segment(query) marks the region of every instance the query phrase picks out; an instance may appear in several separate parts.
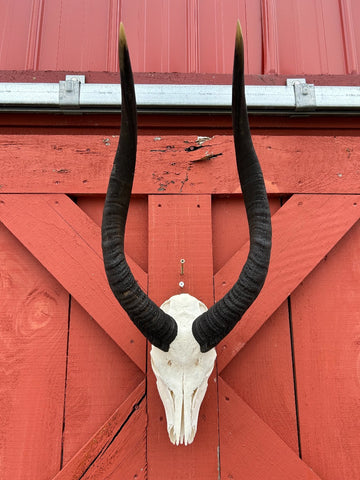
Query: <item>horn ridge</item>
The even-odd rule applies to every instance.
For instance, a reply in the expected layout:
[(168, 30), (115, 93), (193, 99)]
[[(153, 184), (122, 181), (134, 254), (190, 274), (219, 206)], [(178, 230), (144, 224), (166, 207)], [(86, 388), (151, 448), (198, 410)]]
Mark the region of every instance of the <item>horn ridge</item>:
[(267, 273), (270, 259), (271, 247), (271, 219), (268, 201), (262, 171), (253, 146), (248, 119), (245, 95), (244, 74), (244, 48), (240, 24), (238, 21), (236, 34), (233, 73), (232, 102), (233, 130), (237, 168), (245, 205), (249, 228), (250, 240), (250, 248), (248, 256), (237, 281), (225, 296), (195, 320), (193, 324), (193, 333), (200, 346), (201, 351), (205, 352), (216, 346), (235, 326), (245, 312), (255, 300), (263, 287)]
[(175, 338), (177, 334), (177, 325), (174, 319), (159, 308), (143, 291), (137, 283), (127, 263), (124, 251), (125, 230), (133, 182), (136, 161), (137, 139), (137, 120), (135, 90), (131, 65), (124, 28), (121, 23), (119, 33), (119, 61), (122, 97), (120, 137), (108, 186), (103, 213), (102, 226), (102, 246), (105, 269), (110, 287), (115, 296), (130, 318), (146, 338), (154, 345), (164, 351), (168, 351), (170, 344)]

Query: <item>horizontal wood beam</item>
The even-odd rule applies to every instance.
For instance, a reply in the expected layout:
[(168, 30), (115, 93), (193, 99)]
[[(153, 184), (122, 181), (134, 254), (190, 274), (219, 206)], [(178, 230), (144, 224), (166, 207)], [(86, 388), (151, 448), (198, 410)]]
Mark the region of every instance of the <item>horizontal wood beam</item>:
[[(78, 195), (87, 194), (105, 194), (118, 140), (118, 135), (0, 135), (0, 157), (2, 172), (0, 189), (2, 193), (62, 193)], [(153, 136), (139, 136), (137, 163), (133, 194), (231, 194), (241, 193), (236, 170), (232, 135), (217, 136), (207, 139), (189, 135), (181, 135), (157, 137)], [(357, 137), (345, 136), (308, 136), (294, 135), (286, 136), (264, 135), (253, 135), (254, 144), (263, 168), (267, 191), (272, 195), (299, 193), (358, 193), (360, 182), (360, 149)]]
[[(226, 366), (300, 283), (316, 266), (356, 222), (360, 216), (360, 195), (294, 195), (285, 204), (272, 218), (273, 232), (273, 244), (268, 275), (263, 289), (255, 302), (244, 315), (241, 320), (231, 333), (221, 342), (218, 348), (218, 367), (220, 372)], [(249, 244), (247, 243), (233, 256), (215, 276), (215, 296), (217, 301), (224, 296), (237, 279), (248, 254)]]
[[(0, 219), (15, 236), (81, 305), (133, 361), (144, 371), (146, 358), (145, 340), (115, 299), (108, 284), (103, 264), (100, 242), (100, 228), (73, 202), (64, 195), (6, 195), (0, 194)], [(147, 292), (147, 274), (129, 258), (128, 261), (134, 275), (143, 289)]]

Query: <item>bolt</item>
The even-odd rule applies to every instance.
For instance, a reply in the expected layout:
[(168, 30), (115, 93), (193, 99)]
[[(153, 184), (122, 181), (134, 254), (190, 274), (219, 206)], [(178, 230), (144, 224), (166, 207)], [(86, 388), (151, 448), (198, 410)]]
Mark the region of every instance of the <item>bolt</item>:
[(181, 259), (180, 262), (181, 266), (180, 275), (183, 275), (184, 273), (184, 267), (185, 259)]
[(180, 288), (184, 288), (184, 284), (185, 285), (183, 281), (181, 281), (180, 283), (179, 281), (179, 286)]

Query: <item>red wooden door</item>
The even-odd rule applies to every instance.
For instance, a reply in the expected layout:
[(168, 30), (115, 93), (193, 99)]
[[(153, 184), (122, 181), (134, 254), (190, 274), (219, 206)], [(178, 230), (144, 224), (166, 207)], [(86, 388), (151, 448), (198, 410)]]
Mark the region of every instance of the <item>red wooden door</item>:
[[(1, 135), (0, 152), (3, 164), (0, 204), (1, 277), (2, 405), (0, 473), (3, 479), (186, 479), (358, 479), (360, 471), (358, 398), (359, 352), (358, 346), (359, 282), (359, 155), (356, 137), (257, 135), (254, 140), (263, 168), (271, 203), (274, 238), (270, 270), (263, 292), (233, 332), (218, 347), (218, 362), (201, 409), (196, 440), (189, 447), (175, 447), (168, 441), (165, 416), (149, 366), (146, 343), (113, 298), (105, 279), (100, 246), (100, 223), (103, 201), (117, 138), (99, 135), (17, 134)], [(210, 305), (232, 285), (248, 252), (246, 219), (235, 170), (231, 135), (200, 140), (193, 136), (140, 136), (137, 169), (125, 245), (135, 277), (157, 303), (185, 290)], [(185, 259), (183, 276), (180, 271), (180, 259)]]

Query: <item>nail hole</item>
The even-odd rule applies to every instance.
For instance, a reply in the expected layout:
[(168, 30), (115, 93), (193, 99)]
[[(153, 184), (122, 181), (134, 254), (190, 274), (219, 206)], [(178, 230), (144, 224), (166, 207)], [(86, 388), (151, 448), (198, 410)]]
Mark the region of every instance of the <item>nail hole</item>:
[(162, 207), (162, 205), (160, 204), (158, 204), (158, 207)]
[(197, 204), (197, 208), (200, 208), (200, 204)]

